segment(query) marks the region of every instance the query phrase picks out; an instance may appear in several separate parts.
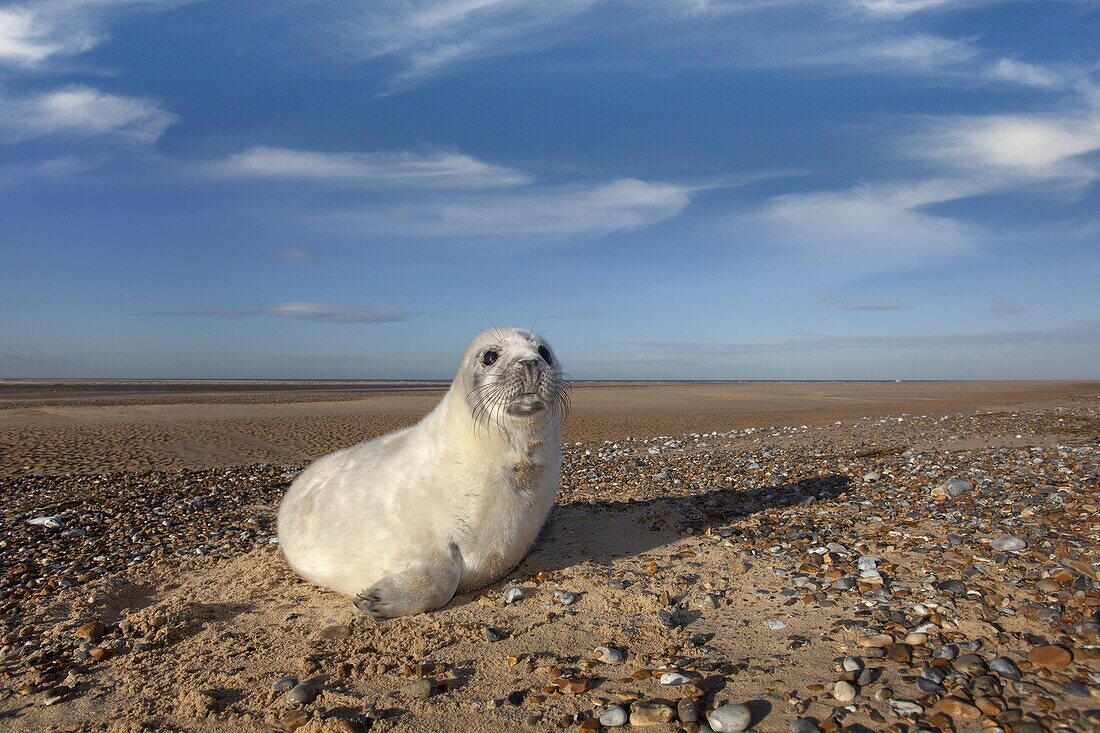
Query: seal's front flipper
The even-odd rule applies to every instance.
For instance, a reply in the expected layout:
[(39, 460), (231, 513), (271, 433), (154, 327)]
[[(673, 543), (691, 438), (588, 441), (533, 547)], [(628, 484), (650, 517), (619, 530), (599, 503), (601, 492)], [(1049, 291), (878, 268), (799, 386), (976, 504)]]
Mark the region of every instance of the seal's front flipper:
[(442, 607), (452, 598), (459, 583), (463, 569), (461, 555), (456, 545), (451, 544), (448, 554), (443, 553), (411, 563), (402, 572), (387, 576), (356, 596), (355, 607), (376, 619), (402, 616), (420, 613)]

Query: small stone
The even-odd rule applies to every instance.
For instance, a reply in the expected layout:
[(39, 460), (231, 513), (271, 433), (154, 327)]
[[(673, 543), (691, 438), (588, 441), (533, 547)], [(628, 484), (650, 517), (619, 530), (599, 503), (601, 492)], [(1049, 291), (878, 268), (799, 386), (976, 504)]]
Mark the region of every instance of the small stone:
[(287, 701), (299, 704), (309, 704), (313, 702), (319, 694), (319, 690), (313, 685), (303, 682), (295, 685), (287, 694)]
[(912, 652), (910, 647), (900, 643), (894, 643), (886, 647), (887, 657), (895, 661), (906, 663), (910, 661), (912, 656)]
[(932, 491), (933, 496), (937, 498), (953, 498), (973, 490), (972, 484), (965, 480), (957, 478), (953, 478), (936, 486)]
[(859, 646), (867, 648), (883, 648), (893, 643), (893, 637), (887, 634), (873, 634), (859, 637), (857, 641)]
[(105, 625), (100, 620), (95, 620), (81, 625), (73, 633), (76, 638), (92, 642), (94, 642), (101, 638), (105, 631)]
[(689, 697), (683, 697), (677, 703), (677, 715), (681, 723), (698, 723), (698, 709), (695, 701)]
[(276, 691), (285, 692), (294, 688), (298, 683), (298, 678), (291, 676), (284, 676), (277, 679), (273, 682), (273, 687)]
[(634, 726), (645, 726), (660, 725), (671, 721), (674, 717), (674, 712), (669, 706), (653, 701), (640, 700), (632, 703), (630, 707), (630, 724)]
[(525, 591), (521, 588), (516, 586), (508, 587), (504, 593), (503, 599), (506, 604), (511, 604), (523, 599), (526, 595)]
[(851, 683), (844, 681), (839, 681), (834, 684), (833, 691), (833, 697), (840, 702), (849, 702), (854, 699), (858, 694), (858, 690)]
[(711, 728), (716, 733), (735, 733), (747, 730), (752, 723), (752, 715), (750, 709), (744, 704), (727, 704), (708, 712), (707, 718)]
[(787, 627), (789, 625), (787, 623), (781, 620), (773, 618), (771, 618), (767, 620), (768, 627), (772, 630), (781, 630)]
[(1055, 645), (1046, 645), (1033, 648), (1028, 655), (1029, 661), (1038, 666), (1050, 669), (1062, 669), (1068, 666), (1073, 660), (1073, 656), (1071, 652), (1063, 647)]
[(987, 670), (987, 666), (983, 658), (975, 654), (963, 654), (954, 661), (953, 668), (957, 671), (972, 675), (979, 675), (984, 674)]
[(72, 692), (71, 688), (64, 686), (56, 686), (46, 691), (43, 699), (43, 703), (46, 707), (62, 701)]
[(798, 718), (790, 723), (790, 729), (791, 733), (821, 733), (820, 729), (814, 720), (805, 718)]
[(940, 700), (935, 704), (934, 709), (940, 712), (956, 717), (960, 717), (968, 719), (975, 719), (980, 718), (982, 714), (980, 709), (973, 705), (959, 698), (952, 696), (948, 696)]
[(487, 641), (491, 643), (496, 643), (504, 638), (504, 634), (500, 630), (488, 626), (483, 627), (483, 634)]
[(679, 672), (666, 672), (661, 675), (659, 679), (660, 684), (670, 686), (678, 686), (690, 683), (692, 678)]
[(911, 646), (921, 646), (927, 643), (929, 636), (924, 633), (913, 632), (908, 634), (904, 639), (904, 643)]
[(1008, 535), (1004, 535), (994, 539), (989, 543), (992, 549), (999, 552), (1012, 552), (1026, 549), (1027, 543), (1020, 538)]
[(406, 698), (421, 700), (429, 698), (432, 694), (433, 688), (432, 682), (427, 679), (420, 679), (408, 684), (401, 688), (402, 693)]
[(620, 727), (626, 725), (628, 721), (628, 715), (626, 711), (623, 707), (616, 705), (607, 708), (601, 713), (598, 720), (600, 724), (606, 727)]
[(893, 696), (893, 690), (888, 687), (882, 687), (875, 691), (874, 695), (875, 699), (879, 701), (883, 701), (890, 700)]
[(838, 578), (834, 583), (834, 587), (839, 590), (851, 590), (856, 587), (857, 581), (854, 577), (848, 575)]
[(861, 659), (854, 657), (846, 657), (841, 661), (841, 666), (844, 671), (851, 672), (858, 672), (863, 669), (864, 665)]
[(881, 474), (877, 471), (871, 471), (863, 474), (863, 480), (867, 482), (872, 482), (877, 481), (881, 478)]
[(943, 581), (936, 584), (936, 588), (951, 595), (965, 595), (967, 590), (966, 584), (962, 580), (953, 579), (951, 580)]
[(597, 659), (608, 664), (619, 664), (623, 662), (625, 658), (623, 652), (616, 648), (610, 647), (596, 647), (594, 651)]
[(1067, 694), (1076, 697), (1088, 698), (1092, 695), (1090, 688), (1080, 681), (1073, 680), (1063, 683), (1059, 688)]
[(891, 699), (889, 704), (891, 710), (895, 715), (899, 716), (919, 715), (923, 714), (924, 710), (923, 706), (913, 701), (896, 699)]
[(933, 651), (933, 658), (942, 659), (950, 661), (955, 659), (958, 654), (958, 647), (953, 644), (948, 644), (937, 647)]

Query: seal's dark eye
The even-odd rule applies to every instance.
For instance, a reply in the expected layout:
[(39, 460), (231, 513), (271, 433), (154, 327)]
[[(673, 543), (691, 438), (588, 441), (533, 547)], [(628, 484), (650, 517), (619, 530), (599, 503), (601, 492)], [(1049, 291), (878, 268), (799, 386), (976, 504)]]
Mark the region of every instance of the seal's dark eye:
[(544, 346), (539, 346), (538, 351), (539, 355), (543, 358), (548, 365), (553, 365), (553, 360), (550, 351)]
[(489, 366), (496, 362), (499, 357), (498, 352), (493, 350), (487, 350), (482, 356), (481, 361), (484, 366)]

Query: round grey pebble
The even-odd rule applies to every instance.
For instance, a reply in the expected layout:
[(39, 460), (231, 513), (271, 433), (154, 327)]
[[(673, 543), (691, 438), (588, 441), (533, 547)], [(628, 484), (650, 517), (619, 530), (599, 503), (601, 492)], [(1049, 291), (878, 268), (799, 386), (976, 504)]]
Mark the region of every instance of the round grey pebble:
[(954, 579), (952, 580), (943, 581), (935, 585), (939, 590), (952, 595), (964, 595), (967, 590), (966, 584), (960, 580)]
[(958, 654), (958, 648), (953, 644), (940, 646), (933, 650), (933, 657), (935, 658), (949, 660), (947, 661), (954, 660)]
[(1016, 681), (1021, 680), (1022, 674), (1018, 666), (1010, 659), (1006, 657), (997, 657), (989, 663), (989, 669), (1005, 679)]
[(600, 724), (606, 727), (618, 727), (626, 725), (628, 721), (628, 714), (622, 706), (615, 705), (604, 710), (599, 717)]
[(404, 686), (401, 691), (404, 696), (411, 699), (426, 699), (431, 696), (433, 687), (431, 681), (426, 679), (421, 679)]
[(849, 702), (854, 699), (858, 694), (858, 690), (851, 683), (844, 681), (839, 681), (835, 683), (833, 690), (833, 697), (840, 702)]
[(820, 730), (816, 722), (811, 719), (803, 718), (794, 719), (790, 724), (791, 733), (820, 733)]
[(299, 704), (308, 704), (313, 702), (319, 694), (319, 690), (312, 685), (305, 683), (298, 683), (288, 692), (287, 697), (288, 701)]
[(1077, 681), (1069, 681), (1061, 684), (1061, 690), (1067, 694), (1073, 696), (1086, 698), (1091, 697), (1091, 692), (1088, 686), (1081, 682)]
[(856, 579), (851, 576), (843, 576), (835, 581), (834, 587), (839, 590), (850, 590), (856, 587), (857, 583)]
[(716, 733), (736, 733), (747, 730), (753, 721), (750, 709), (744, 704), (727, 704), (713, 710), (706, 715), (711, 728)]
[(519, 587), (513, 586), (506, 589), (503, 597), (506, 604), (511, 604), (523, 599), (526, 595), (525, 591)]
[(621, 650), (613, 647), (602, 647), (595, 647), (595, 653), (598, 659), (603, 662), (609, 664), (618, 664), (624, 662), (625, 656)]
[(283, 692), (293, 689), (298, 683), (298, 679), (293, 676), (285, 676), (277, 679), (273, 682), (273, 688), (277, 691)]
[(979, 675), (984, 674), (987, 670), (987, 666), (983, 658), (975, 654), (963, 654), (954, 661), (953, 667), (957, 671), (973, 675)]

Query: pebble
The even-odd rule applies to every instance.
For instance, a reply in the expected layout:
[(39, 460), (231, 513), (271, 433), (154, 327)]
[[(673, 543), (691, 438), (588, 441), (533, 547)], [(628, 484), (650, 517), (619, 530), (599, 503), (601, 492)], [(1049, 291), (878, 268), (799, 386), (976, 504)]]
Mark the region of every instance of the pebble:
[(966, 595), (967, 587), (963, 581), (955, 579), (951, 580), (947, 580), (936, 584), (936, 588), (946, 593), (953, 595)]
[(408, 684), (401, 688), (402, 693), (406, 698), (419, 700), (428, 699), (431, 695), (434, 687), (429, 679), (420, 679)]
[(934, 706), (934, 710), (956, 717), (960, 717), (968, 719), (976, 719), (981, 717), (982, 713), (977, 707), (959, 698), (952, 696), (941, 698)]
[(972, 483), (963, 479), (953, 478), (940, 484), (933, 489), (933, 495), (938, 497), (953, 498), (973, 490)]
[(861, 659), (854, 657), (845, 657), (842, 661), (841, 666), (844, 671), (853, 672), (858, 672), (863, 669), (864, 665)]
[(487, 641), (491, 643), (496, 643), (504, 638), (504, 634), (499, 630), (485, 625), (483, 628), (483, 634)]
[(624, 652), (616, 648), (600, 646), (595, 648), (594, 651), (598, 660), (608, 664), (619, 664), (623, 662), (625, 658)]
[(600, 715), (598, 720), (600, 724), (606, 727), (620, 727), (626, 725), (629, 719), (626, 711), (622, 706), (615, 705), (605, 709)]
[(857, 586), (857, 581), (853, 576), (848, 575), (837, 578), (833, 586), (839, 590), (851, 590)]
[(968, 653), (957, 657), (953, 664), (953, 668), (957, 671), (972, 675), (977, 675), (984, 674), (988, 668), (983, 658), (975, 654)]
[(56, 686), (46, 691), (43, 699), (43, 703), (46, 707), (62, 701), (72, 692), (71, 688), (64, 686)]
[(298, 678), (293, 676), (285, 676), (277, 679), (273, 682), (273, 688), (277, 691), (284, 692), (293, 689), (298, 683)]
[(891, 711), (896, 715), (900, 716), (911, 715), (921, 715), (924, 711), (924, 707), (913, 701), (897, 699), (891, 699), (889, 703)]
[(59, 529), (62, 525), (62, 516), (39, 516), (31, 519), (27, 520), (27, 524), (38, 526), (42, 526), (51, 529)]
[(575, 603), (579, 600), (580, 596), (576, 593), (568, 591), (562, 591), (557, 596), (560, 603), (564, 606), (569, 606)]
[(781, 620), (773, 618), (767, 619), (767, 624), (771, 630), (781, 630), (787, 627), (789, 625), (787, 623)]
[(862, 635), (857, 641), (859, 646), (869, 648), (885, 648), (894, 642), (893, 637), (887, 634)]
[(677, 703), (677, 715), (681, 723), (694, 723), (698, 722), (698, 708), (695, 701), (689, 697), (683, 697)]
[(1052, 645), (1044, 645), (1033, 648), (1028, 655), (1029, 661), (1038, 666), (1050, 669), (1062, 669), (1068, 666), (1073, 660), (1073, 656), (1071, 652), (1062, 646)]
[(821, 733), (817, 723), (810, 719), (802, 718), (794, 719), (790, 724), (790, 729), (791, 733)]
[(521, 588), (516, 586), (508, 587), (504, 593), (503, 599), (506, 604), (511, 604), (523, 599), (526, 595), (525, 591)]
[(990, 543), (991, 548), (996, 551), (1001, 552), (1018, 551), (1026, 549), (1027, 543), (1020, 538), (1008, 535), (1004, 535), (993, 539)]
[(673, 720), (675, 713), (668, 705), (653, 701), (640, 700), (632, 703), (630, 707), (630, 724), (634, 726), (645, 726), (660, 725)]
[(300, 704), (311, 704), (319, 694), (319, 690), (315, 685), (303, 682), (295, 685), (287, 694), (287, 698), (289, 702)]
[(731, 704), (724, 705), (709, 712), (707, 718), (711, 728), (716, 733), (734, 733), (747, 730), (752, 722), (752, 715), (750, 710), (745, 704)]
[(660, 684), (668, 686), (679, 686), (691, 682), (692, 678), (679, 672), (666, 672), (661, 675), (659, 679)]
[(835, 699), (841, 702), (849, 702), (854, 699), (858, 694), (858, 690), (851, 683), (844, 681), (839, 681), (834, 684), (832, 695)]

